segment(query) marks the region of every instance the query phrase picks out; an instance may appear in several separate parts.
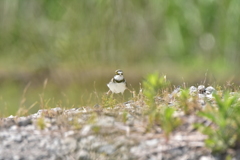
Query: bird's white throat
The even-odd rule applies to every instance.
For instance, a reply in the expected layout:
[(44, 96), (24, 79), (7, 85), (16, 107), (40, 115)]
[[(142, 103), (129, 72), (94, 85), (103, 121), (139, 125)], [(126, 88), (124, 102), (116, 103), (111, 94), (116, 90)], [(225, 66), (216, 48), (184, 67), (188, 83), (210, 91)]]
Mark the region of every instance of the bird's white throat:
[(123, 75), (115, 75), (114, 78), (115, 80), (120, 81), (124, 79)]

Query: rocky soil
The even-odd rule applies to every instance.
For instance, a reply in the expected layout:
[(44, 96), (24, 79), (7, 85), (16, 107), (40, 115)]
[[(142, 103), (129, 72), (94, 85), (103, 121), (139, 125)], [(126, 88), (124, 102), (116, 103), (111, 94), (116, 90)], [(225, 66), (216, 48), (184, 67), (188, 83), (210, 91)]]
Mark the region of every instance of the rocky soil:
[(153, 160), (164, 159), (190, 159), (199, 159), (204, 160), (213, 158), (208, 150), (204, 146), (203, 140), (205, 139), (205, 136), (196, 131), (191, 124), (195, 122), (205, 122), (194, 115), (182, 117), (185, 123), (173, 133), (169, 139), (166, 139), (160, 127), (157, 127), (153, 130), (147, 132), (145, 120), (136, 112), (139, 110), (138, 106), (127, 105), (124, 110), (127, 114), (127, 118), (125, 122), (118, 120), (122, 113), (122, 105), (113, 109), (101, 109), (97, 107), (95, 109), (85, 108), (76, 108), (65, 110), (60, 108), (56, 108), (45, 110), (40, 110), (35, 114), (25, 117), (16, 117), (12, 116), (1, 119), (0, 136), (0, 160), (43, 160), (76, 159), (80, 160), (97, 159), (99, 160), (112, 159), (126, 160), (131, 159)]
[(37, 113), (23, 117), (12, 116), (0, 119), (0, 160), (78, 160), (89, 160), (93, 159), (102, 160), (158, 160), (213, 160), (222, 159), (221, 156), (212, 155), (210, 150), (204, 147), (204, 142), (206, 136), (197, 131), (193, 126), (194, 123), (203, 123), (209, 125), (207, 120), (198, 117), (194, 114), (189, 115), (185, 115), (180, 112), (175, 114), (182, 120), (182, 125), (172, 132), (168, 139), (159, 125), (149, 128), (147, 121), (147, 117), (143, 115), (145, 107), (141, 102), (135, 102), (131, 101), (126, 103), (118, 105), (112, 108), (104, 108), (98, 105), (91, 107), (85, 107), (68, 109), (56, 108), (39, 110)]

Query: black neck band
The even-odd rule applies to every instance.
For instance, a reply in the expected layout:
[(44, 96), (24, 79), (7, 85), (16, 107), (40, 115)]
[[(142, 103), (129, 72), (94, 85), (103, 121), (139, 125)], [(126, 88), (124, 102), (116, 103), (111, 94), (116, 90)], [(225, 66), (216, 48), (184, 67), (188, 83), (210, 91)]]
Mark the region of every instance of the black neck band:
[(113, 79), (113, 82), (120, 83), (125, 82), (125, 81), (124, 77), (122, 80), (119, 80)]

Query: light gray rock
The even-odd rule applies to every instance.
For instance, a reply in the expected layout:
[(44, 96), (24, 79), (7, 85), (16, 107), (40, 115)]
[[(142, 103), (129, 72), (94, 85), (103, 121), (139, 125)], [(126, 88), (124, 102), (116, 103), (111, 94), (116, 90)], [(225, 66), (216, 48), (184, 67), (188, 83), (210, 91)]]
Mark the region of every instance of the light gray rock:
[(19, 120), (17, 124), (19, 126), (26, 126), (32, 124), (32, 120), (29, 118), (24, 118), (26, 119)]
[(96, 125), (103, 127), (112, 127), (114, 125), (115, 119), (112, 117), (100, 117), (97, 121)]
[(212, 94), (216, 91), (215, 88), (211, 87), (213, 86), (208, 86), (206, 89), (206, 93), (207, 95)]
[(206, 90), (205, 91), (205, 86), (203, 85), (199, 85), (198, 88), (198, 93), (200, 94), (204, 94)]
[[(29, 116), (20, 118), (12, 116), (1, 120), (0, 133), (0, 159), (7, 160), (19, 159), (28, 160), (59, 160), (63, 159), (70, 160), (74, 159), (83, 160), (97, 159), (101, 160), (110, 159), (118, 160), (139, 159), (139, 160), (170, 159), (174, 160), (185, 159), (193, 160), (205, 156), (207, 157), (211, 155), (210, 152), (203, 152), (203, 146), (195, 144), (202, 144), (204, 139), (197, 140), (198, 135), (193, 135), (194, 131), (192, 129), (187, 131), (183, 130), (179, 131), (180, 138), (177, 139), (175, 133), (170, 137), (168, 143), (162, 133), (163, 132), (157, 132), (150, 130), (146, 132), (146, 119), (142, 119), (141, 114), (142, 105), (140, 103), (131, 108), (124, 108), (125, 110), (118, 108), (120, 111), (119, 114), (109, 116), (110, 109), (107, 110), (107, 114), (101, 114), (97, 117), (95, 122), (89, 123), (89, 116), (90, 117), (94, 111), (86, 107), (84, 108), (67, 110), (56, 108), (51, 110), (57, 116), (45, 117), (42, 114), (43, 110), (38, 111), (37, 113)], [(186, 118), (183, 122), (188, 126), (198, 120), (199, 120), (199, 117), (184, 117), (184, 115), (177, 116)], [(38, 127), (37, 120), (40, 116), (48, 125), (45, 129), (41, 130)], [(127, 112), (127, 122), (121, 122), (122, 115), (120, 113), (124, 113)], [(94, 132), (93, 130), (95, 126), (100, 127), (100, 132)], [(194, 138), (190, 140), (191, 134)], [(4, 125), (5, 122), (11, 125)], [(74, 127), (79, 125), (79, 129)], [(80, 110), (82, 114), (78, 114)], [(22, 124), (18, 125), (20, 121)], [(184, 129), (189, 128), (185, 126)]]
[(90, 160), (89, 153), (88, 152), (84, 150), (80, 150), (77, 154), (77, 160)]
[(145, 141), (145, 143), (147, 146), (151, 146), (152, 147), (157, 146), (158, 142), (159, 142), (158, 139), (153, 139)]
[(61, 142), (60, 147), (61, 145), (61, 151), (63, 154), (67, 154), (75, 152), (76, 149), (77, 151), (77, 140), (73, 138), (69, 137), (62, 139)]
[(196, 95), (198, 90), (197, 89), (195, 86), (191, 86), (189, 89), (189, 92), (191, 96), (195, 96)]
[(110, 155), (114, 153), (116, 149), (117, 148), (113, 145), (105, 145), (101, 146), (98, 150), (98, 152), (108, 154), (106, 155)]

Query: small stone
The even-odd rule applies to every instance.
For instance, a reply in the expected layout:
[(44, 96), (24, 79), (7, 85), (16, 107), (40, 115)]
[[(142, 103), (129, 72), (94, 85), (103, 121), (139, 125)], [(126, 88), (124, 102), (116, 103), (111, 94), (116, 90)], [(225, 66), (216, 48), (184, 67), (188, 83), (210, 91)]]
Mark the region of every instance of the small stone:
[(189, 89), (189, 91), (190, 95), (195, 96), (197, 92), (197, 88), (195, 86), (191, 86)]
[(70, 130), (64, 133), (64, 137), (68, 137), (74, 135), (75, 132), (72, 130)]
[(90, 125), (86, 125), (82, 128), (81, 133), (81, 135), (88, 135), (88, 134), (91, 130), (92, 126)]
[(199, 84), (198, 89), (199, 94), (204, 94), (206, 90), (205, 91), (205, 86), (204, 85), (200, 85)]
[(158, 144), (158, 140), (156, 139), (153, 139), (145, 141), (145, 144), (149, 146), (156, 146)]
[(61, 113), (62, 112), (62, 108), (58, 107), (54, 108), (53, 108), (50, 110), (57, 112), (57, 113)]
[(109, 155), (113, 154), (116, 148), (112, 145), (104, 145), (100, 147), (98, 151), (101, 153), (105, 153)]
[(26, 126), (32, 124), (32, 121), (29, 117), (28, 119), (22, 120), (17, 123), (18, 126)]
[(173, 91), (171, 94), (172, 98), (173, 97), (179, 93), (180, 93), (181, 89), (181, 86), (177, 86)]
[(100, 105), (99, 104), (95, 104), (94, 107), (95, 108), (100, 108)]
[(77, 141), (73, 138), (67, 137), (69, 138), (66, 138), (61, 141), (62, 151), (61, 152), (66, 154), (71, 153), (75, 151), (77, 147)]
[(9, 130), (11, 131), (15, 131), (19, 128), (15, 125), (14, 125), (12, 126), (11, 126)]
[(23, 139), (22, 136), (23, 135), (16, 135), (11, 138), (16, 142), (21, 143)]
[(211, 86), (210, 86), (206, 88), (206, 94), (213, 94), (215, 92), (215, 88), (214, 88)]
[(202, 156), (202, 158), (201, 156), (199, 160), (213, 160), (213, 158), (209, 156)]
[(17, 155), (14, 155), (13, 158), (13, 160), (23, 160), (25, 159)]
[(87, 151), (83, 150), (80, 150), (77, 155), (77, 159), (80, 160), (89, 160), (90, 159)]
[(203, 99), (199, 99), (198, 102), (202, 107), (205, 107), (206, 103)]
[(125, 104), (126, 107), (125, 108), (130, 109), (134, 108), (130, 105), (132, 104)]
[(8, 118), (13, 119), (17, 116), (10, 115)]
[(16, 123), (14, 119), (12, 118), (6, 118), (6, 120), (4, 122), (3, 126), (8, 128), (15, 125)]
[(105, 127), (112, 127), (114, 124), (114, 118), (112, 117), (102, 117), (104, 118), (100, 118), (97, 123), (97, 125)]
[(198, 94), (199, 99), (203, 99), (207, 96), (205, 94)]

